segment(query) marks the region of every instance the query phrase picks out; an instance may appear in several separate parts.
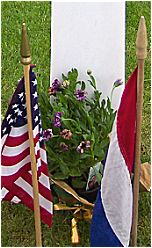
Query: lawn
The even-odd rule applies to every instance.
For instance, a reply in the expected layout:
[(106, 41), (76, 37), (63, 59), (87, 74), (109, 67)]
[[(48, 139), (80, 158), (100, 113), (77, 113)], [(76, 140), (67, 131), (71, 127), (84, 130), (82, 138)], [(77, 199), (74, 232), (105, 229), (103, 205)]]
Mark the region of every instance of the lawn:
[[(20, 63), (20, 51), (21, 25), (23, 21), (27, 24), (32, 54), (32, 62), (38, 64), (36, 69), (39, 89), (46, 91), (49, 85), (50, 61), (50, 53), (51, 49), (50, 38), (50, 25), (51, 15), (50, 2), (45, 1), (45, 2), (40, 1), (14, 2), (5, 1), (1, 3), (1, 31), (2, 37), (1, 41), (2, 57), (2, 69), (1, 73), (2, 77), (1, 107), (2, 118), (3, 120), (10, 99), (17, 85), (17, 81), (21, 77), (23, 68)], [(145, 65), (145, 81), (144, 102), (144, 106), (142, 128), (142, 162), (150, 161), (150, 77), (151, 79), (150, 70), (150, 2), (145, 1), (139, 2), (133, 2), (131, 1), (126, 3), (126, 80), (135, 67), (136, 66), (135, 43), (139, 19), (141, 15), (144, 15), (146, 20), (148, 36), (148, 56)], [(32, 211), (21, 205), (16, 205), (6, 202), (2, 202), (1, 207), (1, 246), (8, 247), (35, 246), (34, 227), (34, 220)], [(42, 234), (43, 246), (49, 247), (54, 246), (64, 247), (65, 246), (71, 246), (70, 238), (71, 240), (71, 212), (55, 212), (53, 219), (53, 227), (50, 229), (42, 223)], [(150, 193), (140, 193), (139, 206), (138, 242), (138, 246), (150, 247), (150, 212), (151, 208)], [(89, 247), (90, 225), (88, 222), (80, 221), (78, 226), (81, 239), (80, 246), (85, 247)]]

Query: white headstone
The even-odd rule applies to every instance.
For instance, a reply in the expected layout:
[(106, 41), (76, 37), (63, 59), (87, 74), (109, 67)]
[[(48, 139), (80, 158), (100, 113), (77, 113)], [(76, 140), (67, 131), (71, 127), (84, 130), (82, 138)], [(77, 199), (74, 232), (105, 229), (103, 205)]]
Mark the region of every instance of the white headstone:
[[(121, 2), (52, 2), (52, 16), (51, 39), (51, 82), (56, 78), (61, 79), (61, 75), (62, 73), (66, 74), (72, 68), (77, 68), (79, 72), (79, 80), (86, 80), (89, 78), (86, 74), (87, 69), (91, 70), (96, 79), (97, 84), (97, 88), (103, 92), (103, 97), (110, 96), (113, 83), (116, 79), (121, 78), (124, 83), (125, 67), (125, 3)], [(112, 106), (117, 109), (124, 86), (121, 86), (114, 91)]]

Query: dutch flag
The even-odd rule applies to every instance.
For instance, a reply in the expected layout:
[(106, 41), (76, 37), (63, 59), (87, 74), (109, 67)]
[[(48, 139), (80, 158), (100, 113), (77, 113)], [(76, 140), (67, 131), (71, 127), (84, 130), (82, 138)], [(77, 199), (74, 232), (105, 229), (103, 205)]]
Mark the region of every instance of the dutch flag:
[(126, 247), (129, 246), (132, 218), (133, 193), (132, 191), (131, 174), (133, 169), (134, 157), (135, 138), (136, 118), (136, 102), (137, 67), (130, 77), (127, 83), (121, 99), (120, 105), (117, 114), (113, 127), (112, 132), (110, 143), (107, 155), (101, 183), (101, 187), (99, 189), (93, 212), (93, 215), (91, 227), (91, 247), (117, 247), (122, 246)]

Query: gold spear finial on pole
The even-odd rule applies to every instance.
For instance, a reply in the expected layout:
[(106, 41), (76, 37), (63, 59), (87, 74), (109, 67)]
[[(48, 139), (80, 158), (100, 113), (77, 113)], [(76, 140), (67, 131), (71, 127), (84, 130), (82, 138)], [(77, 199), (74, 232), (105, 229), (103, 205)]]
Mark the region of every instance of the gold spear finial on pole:
[(137, 59), (145, 59), (147, 56), (147, 34), (145, 20), (144, 16), (141, 16), (138, 29), (136, 41), (136, 53)]
[(29, 43), (27, 32), (26, 28), (26, 24), (24, 22), (22, 25), (22, 29), (21, 44), (20, 50), (21, 54), (21, 62), (23, 65), (27, 65), (31, 63), (31, 55)]
[(21, 48), (21, 63), (23, 64), (24, 70), (24, 79), (25, 91), (26, 99), (27, 117), (28, 133), (29, 137), (30, 153), (31, 165), (32, 175), (33, 195), (34, 214), (35, 224), (35, 225), (36, 247), (41, 247), (42, 246), (41, 233), (40, 211), (39, 200), (39, 193), (37, 175), (37, 166), (35, 154), (35, 150), (33, 136), (32, 116), (31, 109), (31, 104), (30, 83), (30, 74), (29, 76), (30, 70), (31, 56), (29, 43), (27, 34), (26, 30), (26, 26), (24, 22), (22, 26)]
[(136, 53), (138, 64), (137, 86), (137, 90), (136, 117), (136, 134), (135, 155), (134, 175), (133, 190), (133, 216), (132, 221), (131, 242), (131, 246), (133, 247), (137, 247), (137, 236), (138, 216), (138, 211), (139, 191), (139, 182), (140, 168), (141, 160), (140, 161), (141, 154), (141, 131), (142, 117), (143, 101), (144, 81), (144, 63), (145, 59), (147, 56), (147, 34), (146, 30), (145, 17), (141, 16), (138, 29), (136, 43)]

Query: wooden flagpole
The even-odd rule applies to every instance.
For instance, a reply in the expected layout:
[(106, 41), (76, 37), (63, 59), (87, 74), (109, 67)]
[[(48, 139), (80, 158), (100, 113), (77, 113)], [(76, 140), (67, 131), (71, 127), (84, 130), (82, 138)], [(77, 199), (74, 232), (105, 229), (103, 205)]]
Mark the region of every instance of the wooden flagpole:
[(137, 247), (137, 235), (138, 215), (138, 210), (139, 190), (139, 180), (140, 168), (141, 160), (140, 162), (141, 150), (141, 133), (142, 115), (143, 101), (144, 81), (144, 63), (145, 59), (147, 56), (147, 34), (146, 29), (145, 20), (143, 16), (141, 16), (138, 29), (136, 43), (136, 53), (138, 64), (137, 86), (137, 102), (136, 109), (137, 107), (136, 114), (136, 134), (135, 155), (135, 161), (134, 172), (133, 193), (133, 218), (132, 222), (131, 241), (131, 246), (133, 247)]
[(27, 33), (26, 31), (26, 27), (25, 23), (23, 23), (22, 28), (21, 48), (21, 63), (23, 64), (24, 68), (24, 78), (25, 90), (26, 98), (27, 116), (28, 132), (29, 136), (30, 150), (31, 163), (32, 177), (33, 191), (34, 211), (35, 225), (36, 245), (38, 247), (42, 247), (41, 234), (41, 229), (40, 214), (39, 197), (39, 193), (37, 177), (37, 167), (35, 155), (35, 150), (33, 136), (32, 120), (31, 109), (30, 89), (30, 81), (29, 74), (31, 59), (31, 55), (30, 50)]

